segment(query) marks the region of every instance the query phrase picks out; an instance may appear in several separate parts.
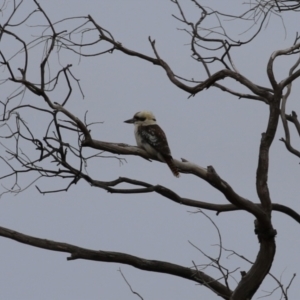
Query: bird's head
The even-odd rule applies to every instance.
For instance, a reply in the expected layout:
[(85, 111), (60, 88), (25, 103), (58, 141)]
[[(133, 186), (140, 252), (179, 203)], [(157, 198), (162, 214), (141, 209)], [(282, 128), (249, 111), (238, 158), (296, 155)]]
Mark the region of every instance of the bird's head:
[(135, 114), (132, 119), (131, 119), (124, 121), (126, 123), (138, 125), (149, 125), (156, 124), (156, 119), (152, 112), (148, 111), (140, 111)]

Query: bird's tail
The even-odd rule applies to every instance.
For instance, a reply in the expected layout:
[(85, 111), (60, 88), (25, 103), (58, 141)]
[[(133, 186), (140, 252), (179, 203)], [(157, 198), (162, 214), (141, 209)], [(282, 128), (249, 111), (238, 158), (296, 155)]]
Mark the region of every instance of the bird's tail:
[(171, 157), (164, 157), (164, 159), (166, 163), (167, 164), (174, 175), (174, 176), (178, 178), (179, 177), (180, 177), (179, 171), (175, 164), (174, 163), (173, 158)]

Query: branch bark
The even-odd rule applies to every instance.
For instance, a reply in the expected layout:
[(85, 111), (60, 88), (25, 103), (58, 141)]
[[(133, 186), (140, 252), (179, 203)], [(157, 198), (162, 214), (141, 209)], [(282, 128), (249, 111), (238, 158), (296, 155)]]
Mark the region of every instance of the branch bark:
[[(272, 88), (259, 86), (238, 72), (230, 51), (234, 47), (238, 47), (253, 40), (260, 31), (270, 11), (274, 11), (274, 5), (281, 9), (278, 1), (272, 1), (268, 4), (260, 2), (244, 14), (235, 18), (248, 20), (247, 14), (253, 12), (254, 20), (264, 16), (259, 23), (259, 29), (245, 42), (231, 39), (220, 22), (218, 32), (211, 28), (202, 28), (204, 19), (210, 15), (222, 15), (217, 11), (209, 12), (196, 1), (192, 1), (201, 11), (200, 17), (195, 24), (188, 22), (178, 1), (173, 1), (178, 7), (181, 14), (180, 21), (191, 27), (191, 45), (193, 59), (201, 63), (207, 75), (202, 81), (190, 81), (175, 75), (171, 67), (159, 54), (154, 40), (148, 37), (154, 55), (151, 57), (125, 47), (114, 39), (109, 32), (97, 24), (91, 16), (83, 17), (86, 22), (70, 32), (56, 32), (56, 25), (68, 19), (52, 23), (38, 2), (34, 0), (39, 12), (47, 22), (51, 34), (47, 36), (43, 34), (38, 38), (45, 46), (40, 67), (40, 84), (35, 84), (26, 78), (28, 59), (27, 47), (32, 47), (31, 43), (26, 43), (14, 33), (6, 29), (12, 15), (1, 29), (1, 36), (5, 34), (16, 38), (24, 51), (24, 69), (19, 68), (21, 79), (14, 74), (9, 62), (1, 51), (2, 64), (6, 66), (9, 74), (7, 80), (17, 83), (43, 99), (50, 109), (48, 112), (53, 115), (53, 123), (56, 131), (52, 137), (46, 133), (43, 142), (32, 137), (26, 139), (32, 142), (37, 142), (38, 149), (41, 153), (39, 160), (24, 159), (17, 153), (6, 151), (25, 169), (42, 173), (46, 177), (71, 178), (71, 182), (66, 190), (81, 178), (93, 185), (113, 193), (138, 193), (155, 192), (175, 202), (190, 206), (214, 210), (218, 213), (235, 210), (244, 210), (256, 217), (256, 231), (260, 244), (258, 255), (251, 269), (243, 277), (234, 293), (227, 287), (202, 272), (165, 262), (148, 260), (123, 253), (90, 250), (67, 244), (35, 238), (4, 228), (0, 228), (0, 235), (30, 245), (51, 250), (71, 253), (69, 260), (80, 259), (124, 263), (144, 270), (171, 274), (203, 284), (225, 299), (250, 299), (259, 287), (271, 267), (276, 249), (274, 238), (276, 234), (271, 221), (271, 210), (279, 210), (300, 222), (299, 214), (281, 204), (272, 204), (268, 186), (269, 152), (278, 126), (279, 110), (283, 89), (290, 86), (293, 80), (300, 76), (300, 70), (291, 73), (278, 83), (274, 75), (273, 66), (275, 60), (278, 56), (298, 53), (300, 48), (297, 37), (293, 46), (283, 50), (275, 51), (270, 57), (267, 68), (267, 72)], [(174, 85), (192, 95), (196, 94), (213, 86), (235, 96), (264, 102), (269, 105), (270, 112), (266, 132), (262, 135), (258, 161), (256, 186), (260, 204), (254, 203), (236, 193), (234, 189), (210, 166), (203, 168), (184, 159), (174, 161), (181, 173), (192, 174), (204, 180), (223, 194), (230, 204), (218, 205), (180, 197), (175, 192), (160, 185), (156, 186), (126, 178), (120, 178), (112, 182), (95, 181), (85, 173), (83, 165), (86, 161), (82, 154), (82, 147), (88, 147), (121, 155), (136, 155), (148, 160), (158, 160), (148, 155), (143, 149), (120, 143), (110, 143), (94, 140), (91, 135), (88, 126), (64, 107), (70, 97), (72, 90), (68, 75), (71, 65), (66, 65), (53, 77), (49, 77), (49, 81), (45, 82), (47, 71), (46, 66), (51, 63), (49, 59), (53, 54), (54, 47), (70, 50), (80, 55), (85, 56), (81, 53), (83, 46), (90, 47), (102, 41), (109, 43), (110, 49), (90, 56), (99, 55), (117, 50), (127, 55), (136, 57), (160, 67), (166, 72), (168, 78)], [(78, 168), (73, 167), (66, 158), (68, 152), (75, 148), (67, 144), (60, 133), (61, 128), (75, 131), (78, 135), (76, 151), (72, 154), (80, 160)], [(49, 93), (55, 89), (60, 73), (64, 75), (67, 82), (68, 93), (61, 105), (50, 100)], [(96, 40), (85, 44), (72, 42), (71, 35), (77, 32), (86, 33), (97, 32)], [(220, 81), (227, 78), (237, 81), (250, 92), (242, 93), (221, 85)], [(60, 167), (54, 170), (39, 168), (39, 162), (49, 157)], [(298, 119), (293, 116), (289, 119), (285, 114), (285, 101), (282, 110), (282, 118), (287, 126), (286, 120), (292, 121), (300, 132)], [(142, 186), (135, 189), (118, 189), (112, 187), (123, 182)], [(8, 120), (11, 113), (26, 105), (17, 106), (6, 112), (7, 101), (4, 105), (4, 120)], [(216, 51), (222, 48), (221, 55), (214, 54), (203, 57), (200, 53), (201, 49)], [(58, 112), (66, 116), (69, 127), (64, 127), (57, 119)], [(213, 73), (207, 65), (216, 61), (221, 67), (213, 68)], [(22, 171), (17, 171), (8, 163), (13, 175), (18, 175)], [(216, 47), (203, 47), (202, 42), (213, 44), (217, 43)], [(54, 89), (45, 90), (54, 81)], [(72, 49), (72, 46), (80, 48), (79, 53)], [(285, 146), (291, 146), (288, 137)], [(94, 28), (85, 29), (87, 23)], [(18, 131), (18, 138), (23, 135)], [(288, 128), (285, 135), (289, 137)], [(202, 36), (203, 29), (207, 32)], [(218, 38), (213, 37), (217, 32)], [(59, 145), (54, 147), (52, 142)]]
[(81, 259), (95, 261), (118, 263), (129, 265), (142, 270), (168, 274), (179, 277), (199, 283), (206, 286), (223, 299), (230, 299), (232, 291), (215, 279), (200, 271), (163, 261), (154, 260), (150, 260), (127, 254), (126, 253), (96, 250), (92, 250), (65, 243), (58, 242), (34, 237), (2, 227), (0, 227), (0, 235), (18, 242), (39, 248), (60, 252), (71, 253), (67, 260), (72, 260)]
[[(243, 209), (236, 206), (232, 204), (215, 204), (208, 202), (201, 201), (187, 198), (179, 196), (178, 194), (166, 187), (161, 185), (152, 185), (148, 183), (137, 180), (121, 177), (116, 180), (108, 182), (101, 182), (95, 181), (91, 179), (87, 179), (88, 182), (94, 186), (97, 186), (105, 189), (111, 193), (125, 194), (148, 193), (155, 192), (166, 198), (175, 202), (181, 205), (214, 211), (217, 212), (217, 215), (223, 212), (239, 211)], [(296, 222), (300, 223), (300, 215), (294, 210), (284, 205), (272, 203), (272, 211), (280, 212), (289, 216), (295, 220)], [(144, 187), (137, 189), (121, 189), (111, 188), (121, 183), (127, 183)], [(253, 203), (257, 206), (262, 209), (261, 203)]]

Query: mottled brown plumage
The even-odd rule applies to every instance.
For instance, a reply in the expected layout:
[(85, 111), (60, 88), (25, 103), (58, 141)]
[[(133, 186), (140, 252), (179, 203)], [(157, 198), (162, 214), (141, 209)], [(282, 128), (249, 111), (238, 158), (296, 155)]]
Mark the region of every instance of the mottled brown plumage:
[(138, 146), (142, 148), (148, 153), (153, 156), (155, 156), (160, 160), (165, 162), (169, 167), (174, 175), (174, 176), (179, 177), (179, 173), (178, 169), (174, 163), (168, 143), (166, 136), (163, 130), (156, 124), (156, 120), (154, 116), (151, 112), (145, 111), (137, 112), (132, 119), (125, 121), (127, 123), (133, 123), (135, 126), (135, 136)]

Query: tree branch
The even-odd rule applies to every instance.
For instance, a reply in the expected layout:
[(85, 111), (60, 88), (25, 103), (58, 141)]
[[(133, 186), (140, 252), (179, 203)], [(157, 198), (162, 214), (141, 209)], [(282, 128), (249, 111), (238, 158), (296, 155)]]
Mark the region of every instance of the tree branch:
[(24, 244), (44, 249), (60, 252), (71, 253), (67, 260), (71, 260), (82, 259), (96, 261), (118, 263), (129, 265), (142, 270), (161, 273), (169, 274), (199, 283), (203, 285), (207, 286), (223, 299), (229, 299), (232, 291), (213, 278), (203, 272), (164, 261), (150, 260), (127, 254), (126, 253), (96, 250), (92, 250), (68, 244), (34, 237), (27, 235), (2, 227), (0, 227), (0, 236), (8, 238)]
[(155, 47), (155, 41), (149, 37), (150, 44), (155, 54), (156, 58), (153, 58), (140, 53), (129, 49), (124, 47), (121, 43), (117, 42), (113, 39), (111, 35), (106, 35), (103, 28), (96, 23), (93, 18), (89, 14), (88, 18), (98, 30), (100, 34), (100, 38), (108, 42), (113, 45), (115, 50), (118, 50), (128, 55), (137, 57), (150, 62), (156, 65), (160, 66), (165, 70), (168, 77), (171, 82), (179, 88), (193, 95), (197, 94), (203, 90), (208, 88), (213, 85), (219, 81), (228, 77), (233, 79), (245, 86), (261, 99), (265, 99), (261, 101), (267, 102), (271, 99), (272, 95), (270, 92), (270, 89), (266, 88), (256, 85), (242, 75), (238, 73), (228, 69), (224, 69), (216, 72), (200, 83), (194, 86), (189, 86), (178, 80), (169, 65), (163, 60), (159, 56), (157, 51)]
[[(160, 185), (152, 185), (148, 183), (137, 180), (121, 177), (113, 181), (107, 182), (101, 182), (101, 186), (107, 187), (107, 191), (111, 193), (128, 194), (142, 193), (146, 193), (155, 192), (166, 198), (171, 200), (179, 204), (197, 208), (209, 210), (217, 212), (217, 215), (223, 212), (238, 211), (243, 209), (231, 204), (214, 204), (209, 202), (205, 202), (191, 199), (179, 196), (178, 194), (164, 186)], [(300, 215), (294, 210), (284, 205), (272, 203), (272, 211), (277, 211), (287, 215), (294, 219), (296, 222), (300, 223)], [(121, 183), (127, 183), (144, 187), (139, 189), (116, 189), (111, 187)], [(257, 207), (262, 208), (262, 205), (259, 203), (254, 203)], [(93, 185), (97, 186), (97, 181), (89, 182)]]

